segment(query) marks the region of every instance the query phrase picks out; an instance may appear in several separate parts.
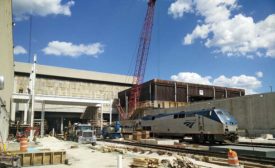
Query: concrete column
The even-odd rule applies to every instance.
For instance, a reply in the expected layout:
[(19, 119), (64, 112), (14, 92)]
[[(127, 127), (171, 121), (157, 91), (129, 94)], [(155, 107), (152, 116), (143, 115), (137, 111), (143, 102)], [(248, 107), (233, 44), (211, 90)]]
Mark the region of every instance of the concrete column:
[(177, 83), (175, 81), (174, 86), (175, 91), (174, 96), (174, 101), (177, 102)]
[(186, 87), (187, 91), (187, 98), (186, 96), (187, 100), (186, 98), (188, 104), (189, 100), (189, 88), (187, 83), (187, 89)]
[(216, 98), (215, 87), (213, 87), (213, 98), (215, 101)]
[(125, 113), (126, 117), (128, 117), (129, 106), (127, 105), (129, 105), (128, 102), (129, 104), (128, 98), (129, 97), (125, 95), (125, 111), (126, 115)]
[[(154, 102), (157, 102), (156, 106), (154, 105), (154, 107), (158, 107), (159, 108), (159, 105), (158, 106), (157, 83), (154, 84), (155, 87), (154, 87)], [(155, 104), (155, 103), (154, 104)]]
[(41, 137), (44, 137), (44, 131), (45, 133), (44, 127), (45, 113), (45, 104), (46, 103), (42, 102), (41, 118)]
[(149, 89), (150, 101), (152, 101), (152, 84), (150, 82)]
[(12, 102), (11, 111), (11, 121), (15, 122), (15, 118), (16, 108), (16, 103)]
[(103, 104), (101, 104), (100, 108), (101, 106), (101, 111), (100, 114), (101, 112), (100, 117), (100, 127), (102, 132), (103, 128)]
[(28, 111), (28, 107), (29, 107), (28, 103), (25, 103), (24, 106), (25, 106), (24, 111), (23, 120), (23, 124), (27, 124)]
[(113, 102), (113, 100), (110, 101), (110, 106), (109, 119), (109, 124), (113, 123), (112, 122), (112, 112), (113, 106), (112, 108)]
[(63, 134), (63, 124), (64, 118), (65, 117), (61, 116), (61, 122), (60, 126), (61, 134)]
[(117, 168), (122, 168), (122, 155), (120, 153), (117, 157)]
[(225, 98), (227, 98), (228, 97), (227, 88), (225, 88)]

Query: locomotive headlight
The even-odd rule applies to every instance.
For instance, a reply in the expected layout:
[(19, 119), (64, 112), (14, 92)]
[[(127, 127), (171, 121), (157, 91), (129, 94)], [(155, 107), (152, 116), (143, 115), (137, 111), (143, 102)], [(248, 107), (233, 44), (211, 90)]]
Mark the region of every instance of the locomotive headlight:
[(4, 77), (2, 76), (0, 76), (0, 90), (3, 90), (4, 88)]

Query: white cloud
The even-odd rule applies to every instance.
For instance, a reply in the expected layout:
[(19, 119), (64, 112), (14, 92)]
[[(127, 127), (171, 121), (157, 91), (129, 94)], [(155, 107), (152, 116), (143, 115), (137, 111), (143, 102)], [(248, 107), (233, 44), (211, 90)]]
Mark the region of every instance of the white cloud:
[(183, 44), (192, 44), (194, 39), (198, 38), (202, 38), (203, 39), (207, 38), (209, 31), (209, 26), (207, 25), (197, 25), (192, 34), (188, 34), (185, 36)]
[(259, 89), (262, 85), (261, 81), (256, 78), (257, 77), (244, 75), (228, 77), (222, 75), (214, 79), (210, 76), (208, 76), (204, 77), (199, 74), (192, 72), (181, 72), (176, 75), (172, 75), (171, 78), (172, 80), (177, 81), (185, 82), (190, 83), (204, 84), (209, 85), (213, 85), (227, 87), (238, 88), (245, 89), (247, 95), (248, 94), (252, 94), (256, 93), (256, 90)]
[(228, 87), (241, 88), (246, 90), (246, 94), (252, 94), (256, 93), (256, 89), (260, 88), (262, 86), (261, 81), (259, 81), (256, 77), (252, 76), (242, 75), (238, 76), (234, 76), (230, 77), (229, 78), (223, 75), (221, 75), (221, 76), (213, 80), (213, 85)]
[(203, 77), (200, 75), (196, 73), (192, 72), (181, 72), (176, 75), (172, 75), (171, 78), (172, 80), (177, 81), (181, 81), (190, 83), (194, 83), (201, 84), (210, 85), (211, 83), (210, 81), (211, 77), (209, 76)]
[[(195, 11), (196, 14), (201, 16), (204, 18), (203, 22), (199, 23), (198, 24), (191, 33), (189, 33), (184, 37), (183, 44), (188, 45), (192, 44), (196, 39), (202, 39), (206, 47), (210, 48), (214, 48), (215, 52), (224, 54), (228, 56), (242, 56), (246, 57), (250, 59), (256, 56), (261, 58), (262, 56), (275, 58), (275, 13), (268, 16), (263, 20), (257, 22), (251, 17), (246, 16), (242, 14), (237, 14), (232, 16), (232, 10), (238, 8), (236, 0), (213, 0), (209, 1), (201, 0), (193, 0), (190, 6), (194, 8), (192, 9), (175, 11), (169, 13), (174, 16), (181, 17), (186, 13)], [(170, 8), (178, 4), (180, 0), (176, 0), (175, 2), (171, 4), (169, 11), (171, 11)]]
[(66, 3), (62, 4), (61, 1), (62, 0), (13, 0), (13, 13), (15, 17), (16, 20), (18, 21), (27, 19), (30, 14), (39, 16), (56, 15), (60, 14), (63, 15), (70, 16), (71, 14), (71, 9), (70, 9), (74, 4), (75, 2), (71, 0)]
[(191, 12), (192, 10), (192, 0), (177, 0), (176, 2), (172, 3), (168, 10), (168, 14), (173, 15), (174, 18), (178, 18), (183, 16), (184, 13)]
[(96, 57), (100, 54), (104, 52), (104, 46), (100, 43), (86, 44), (88, 45), (81, 44), (77, 45), (70, 42), (52, 41), (53, 42), (49, 42), (47, 47), (42, 50), (46, 55), (66, 56), (74, 57), (78, 57), (82, 55), (87, 55), (91, 56)]
[(17, 55), (22, 54), (26, 54), (27, 52), (25, 48), (19, 45), (18, 45), (14, 47), (14, 54)]
[(255, 73), (255, 74), (257, 78), (262, 78), (263, 76), (263, 72), (259, 71)]

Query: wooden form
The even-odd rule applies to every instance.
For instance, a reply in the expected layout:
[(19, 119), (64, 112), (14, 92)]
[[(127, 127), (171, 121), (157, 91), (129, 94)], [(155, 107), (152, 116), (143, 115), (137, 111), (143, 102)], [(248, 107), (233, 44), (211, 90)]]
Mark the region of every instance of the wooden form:
[(66, 152), (64, 151), (40, 151), (36, 152), (15, 152), (14, 154), (18, 155), (21, 161), (21, 166), (25, 167), (26, 166), (32, 166), (45, 165), (49, 165), (64, 164), (65, 162), (66, 156)]

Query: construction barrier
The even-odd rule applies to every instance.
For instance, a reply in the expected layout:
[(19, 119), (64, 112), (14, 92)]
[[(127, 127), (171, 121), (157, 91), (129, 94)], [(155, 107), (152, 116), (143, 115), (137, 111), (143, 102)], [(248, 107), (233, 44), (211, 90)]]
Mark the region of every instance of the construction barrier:
[(20, 151), (22, 152), (26, 152), (28, 147), (28, 139), (26, 138), (21, 138), (20, 141)]
[(235, 167), (239, 166), (239, 162), (238, 157), (236, 152), (230, 149), (229, 148), (228, 155), (228, 164), (231, 166), (237, 166)]

